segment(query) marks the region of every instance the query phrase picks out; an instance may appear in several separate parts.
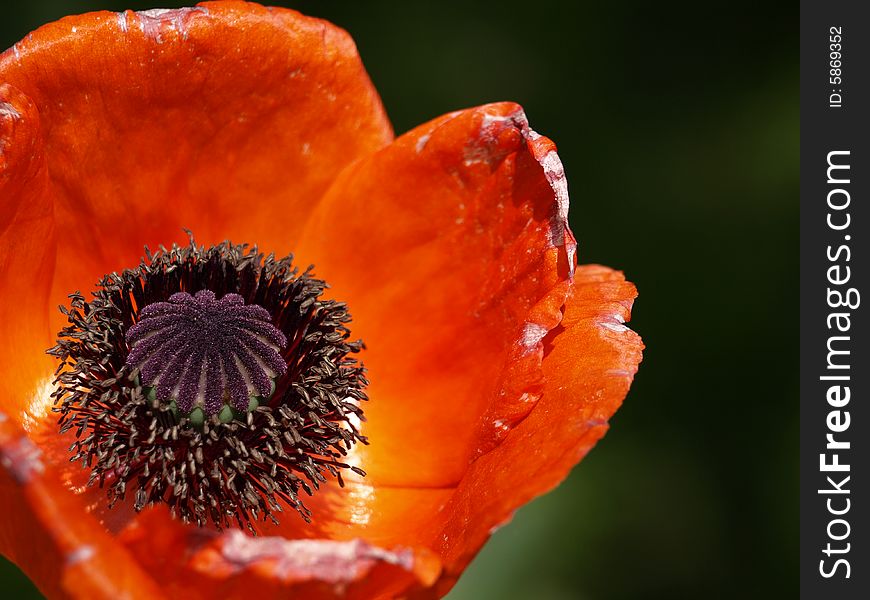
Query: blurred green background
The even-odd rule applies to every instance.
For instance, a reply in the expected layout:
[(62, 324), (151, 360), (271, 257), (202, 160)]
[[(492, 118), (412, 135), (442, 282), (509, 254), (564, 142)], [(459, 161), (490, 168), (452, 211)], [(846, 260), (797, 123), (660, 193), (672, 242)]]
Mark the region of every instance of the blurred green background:
[[(536, 130), (556, 140), (568, 175), (572, 199), (571, 218), (582, 262), (599, 262), (624, 270), (640, 291), (632, 323), (648, 346), (637, 379), (609, 434), (559, 489), (518, 511), (513, 522), (496, 533), (451, 594), (449, 599), (663, 599), (795, 597), (798, 589), (797, 324), (798, 298), (798, 6), (753, 1), (710, 3), (582, 2), (341, 2), (322, 0), (287, 3), (303, 12), (331, 20), (351, 32), (398, 133), (448, 111), (497, 100), (520, 101)], [(0, 46), (6, 48), (37, 26), (65, 15), (98, 9), (151, 8), (153, 4), (134, 2), (41, 1), (6, 7), (0, 26)], [(40, 597), (15, 567), (4, 561), (0, 568), (0, 597)]]

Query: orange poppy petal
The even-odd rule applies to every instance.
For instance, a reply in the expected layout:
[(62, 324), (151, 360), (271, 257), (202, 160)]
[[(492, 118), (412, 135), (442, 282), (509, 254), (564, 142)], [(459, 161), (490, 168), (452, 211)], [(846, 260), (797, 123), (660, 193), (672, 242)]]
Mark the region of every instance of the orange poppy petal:
[[(302, 236), (298, 254), (316, 265), (318, 274), (331, 283), (335, 297), (348, 301), (354, 321), (350, 327), (368, 344), (363, 359), (371, 375), (364, 431), (371, 441), (356, 457), (368, 473), (367, 484), (382, 487), (445, 489), (458, 484), (472, 460), (496, 444), (506, 422), (498, 422), (497, 415), (516, 417), (516, 405), (532, 406), (540, 390), (540, 357), (531, 351), (546, 332), (558, 324), (573, 262), (574, 241), (567, 226), (565, 182), (552, 142), (530, 130), (519, 105), (504, 102), (446, 115), (403, 135), (391, 145), (347, 168), (326, 194)], [(487, 423), (482, 420), (488, 412), (496, 416)]]
[(105, 532), (98, 522), (87, 514), (83, 502), (60, 484), (51, 464), (43, 461), (40, 450), (5, 413), (0, 413), (0, 511), (4, 516), (0, 521), (0, 552), (18, 565), (48, 598), (78, 598), (84, 600), (113, 600), (119, 598), (158, 600), (165, 597), (161, 589), (141, 568), (128, 551)]
[(263, 599), (295, 597), (310, 599), (325, 598), (388, 598), (403, 597), (411, 591), (430, 587), (440, 574), (440, 563), (432, 552), (421, 548), (400, 547), (384, 549), (358, 539), (349, 541), (319, 540), (289, 540), (278, 537), (250, 537), (237, 530), (222, 533), (185, 526), (176, 521), (170, 521), (165, 506), (146, 511), (118, 537), (139, 558), (140, 564), (151, 572), (160, 574), (161, 586), (170, 597), (199, 598), (259, 598)]
[(640, 363), (643, 346), (640, 337), (623, 324), (629, 320), (632, 303), (637, 294), (634, 285), (625, 281), (621, 273), (602, 266), (589, 265), (578, 267), (565, 306), (561, 324), (546, 336), (542, 349), (544, 385), (542, 396), (528, 416), (509, 431), (500, 445), (474, 462), (453, 496), (443, 509), (445, 520), (433, 526), (431, 538), (438, 541), (437, 551), (445, 565), (445, 575), (436, 589), (445, 594), (495, 528), (509, 520), (515, 510), (535, 497), (555, 487), (606, 432), (608, 420), (622, 403)]
[(55, 256), (55, 233), (47, 172), (41, 146), (39, 115), (34, 104), (16, 89), (7, 84), (0, 84), (0, 300), (0, 409), (21, 424), (30, 401), (38, 394), (40, 381), (51, 374), (54, 365), (45, 354), (51, 339), (48, 321), (49, 299)]
[(193, 8), (120, 13), (99, 12), (68, 18), (43, 26), (0, 56), (0, 80), (15, 86), (35, 104), (42, 120), (48, 169), (56, 191), (55, 210), (59, 230), (57, 303), (71, 290), (89, 288), (101, 274), (137, 263), (144, 245), (186, 240), (181, 228), (190, 227), (203, 244), (227, 239), (257, 243), (269, 251), (285, 254), (293, 249), (293, 239), (316, 201), (344, 165), (392, 140), (392, 132), (378, 97), (346, 32), (328, 23), (289, 10), (239, 2), (213, 2)]

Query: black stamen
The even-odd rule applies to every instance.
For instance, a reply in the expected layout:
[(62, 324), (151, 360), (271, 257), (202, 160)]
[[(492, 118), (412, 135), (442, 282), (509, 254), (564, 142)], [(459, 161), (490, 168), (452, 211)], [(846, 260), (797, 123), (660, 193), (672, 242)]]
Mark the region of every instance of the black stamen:
[(73, 458), (92, 470), (89, 483), (107, 487), (110, 506), (131, 496), (137, 510), (162, 501), (182, 520), (222, 528), (235, 524), (254, 532), (257, 519), (277, 521), (275, 514), (288, 504), (308, 520), (310, 513), (299, 497), (299, 488), (310, 495), (331, 474), (340, 482), (343, 468), (364, 474), (341, 460), (356, 442), (367, 443), (352, 421), (364, 419), (359, 403), (366, 399), (364, 369), (351, 355), (362, 350), (362, 343), (349, 341), (349, 315), (345, 304), (320, 298), (327, 284), (312, 277), (311, 268), (300, 274), (288, 257), (280, 260), (228, 242), (206, 249), (191, 242), (188, 246), (149, 252), (137, 268), (105, 276), (89, 302), (79, 293), (71, 294), (71, 308), (61, 307), (69, 322), (49, 353), (60, 358), (54, 395), (61, 433), (74, 430)]

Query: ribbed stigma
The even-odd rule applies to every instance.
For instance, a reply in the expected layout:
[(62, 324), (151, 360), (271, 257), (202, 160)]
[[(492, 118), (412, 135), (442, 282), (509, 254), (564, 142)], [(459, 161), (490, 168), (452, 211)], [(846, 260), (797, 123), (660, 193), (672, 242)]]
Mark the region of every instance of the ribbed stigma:
[(177, 410), (199, 426), (205, 418), (217, 415), (223, 423), (232, 420), (234, 411), (244, 414), (270, 398), (275, 388), (275, 379), (285, 374), (287, 367), (281, 354), (288, 344), (283, 333), (272, 324), (269, 312), (257, 304), (245, 304), (243, 297), (235, 293), (228, 293), (218, 300), (212, 290), (201, 290), (193, 296), (185, 292), (174, 293), (166, 302), (155, 302), (144, 307), (139, 314), (140, 320), (127, 331), (126, 338), (131, 347), (126, 363), (129, 368), (139, 370), (142, 384), (151, 388), (147, 391), (163, 404), (169, 405), (174, 402)]

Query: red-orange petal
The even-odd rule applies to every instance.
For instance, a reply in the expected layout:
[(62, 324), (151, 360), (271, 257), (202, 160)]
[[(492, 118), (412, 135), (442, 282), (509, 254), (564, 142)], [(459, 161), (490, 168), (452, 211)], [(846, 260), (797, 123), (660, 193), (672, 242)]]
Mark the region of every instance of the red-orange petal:
[(517, 508), (556, 486), (606, 432), (608, 420), (620, 406), (627, 393), (640, 362), (643, 345), (639, 336), (626, 326), (636, 292), (634, 285), (625, 281), (622, 273), (597, 265), (578, 266), (571, 286), (560, 325), (546, 337), (542, 348), (544, 385), (542, 396), (528, 416), (513, 428), (498, 447), (475, 461), (444, 508), (445, 520), (433, 525), (432, 536), (440, 542), (436, 549), (445, 566), (445, 574), (435, 591), (446, 593), (495, 528), (507, 522)]
[(165, 506), (147, 510), (119, 535), (119, 540), (137, 556), (140, 564), (153, 573), (160, 573), (161, 586), (170, 597), (197, 598), (258, 598), (263, 600), (293, 597), (306, 599), (349, 598), (367, 599), (404, 597), (413, 592), (431, 587), (440, 575), (440, 562), (430, 549), (402, 547), (383, 548), (359, 539), (344, 541), (321, 539), (286, 539), (279, 537), (251, 537), (237, 530), (220, 533), (183, 525), (177, 521), (170, 521)]
[(124, 547), (114, 539), (88, 514), (81, 499), (68, 491), (61, 483), (51, 464), (44, 461), (40, 450), (5, 413), (0, 412), (0, 512), (3, 516), (0, 528), (0, 553), (19, 565), (48, 598), (74, 598), (84, 600), (113, 600), (120, 598), (158, 600), (165, 597), (161, 589)]
[(40, 385), (51, 375), (54, 365), (45, 354), (45, 349), (50, 346), (51, 335), (48, 325), (49, 298), (55, 259), (55, 231), (49, 180), (41, 144), (40, 122), (36, 106), (20, 91), (7, 84), (0, 84), (0, 341), (0, 409), (21, 424), (28, 405), (40, 392)]
[(419, 127), (345, 170), (322, 200), (303, 235), (299, 251), (331, 285), (335, 297), (348, 301), (354, 320), (351, 328), (368, 344), (363, 359), (371, 375), (365, 429), (373, 444), (359, 451), (359, 460), (368, 472), (367, 484), (390, 487), (446, 488), (457, 485), (472, 459), (496, 444), (503, 430), (499, 417), (519, 419), (517, 404), (530, 408), (540, 390), (540, 358), (531, 351), (545, 333), (559, 323), (573, 261), (574, 241), (566, 222), (567, 198), (563, 193), (563, 173), (551, 142), (530, 130), (519, 105), (504, 102), (450, 114)]
[(35, 105), (42, 123), (44, 154), (54, 190), (59, 246), (55, 302), (74, 289), (89, 289), (103, 273), (136, 264), (144, 246), (186, 240), (182, 227), (192, 228), (200, 242), (213, 243), (227, 238), (251, 242), (282, 255), (294, 250), (294, 238), (314, 204), (344, 165), (392, 140), (392, 132), (378, 97), (346, 32), (324, 21), (303, 16), (294, 11), (240, 2), (211, 2), (192, 8), (120, 13), (99, 12), (68, 18), (43, 26), (0, 56), (0, 80), (13, 85)]

